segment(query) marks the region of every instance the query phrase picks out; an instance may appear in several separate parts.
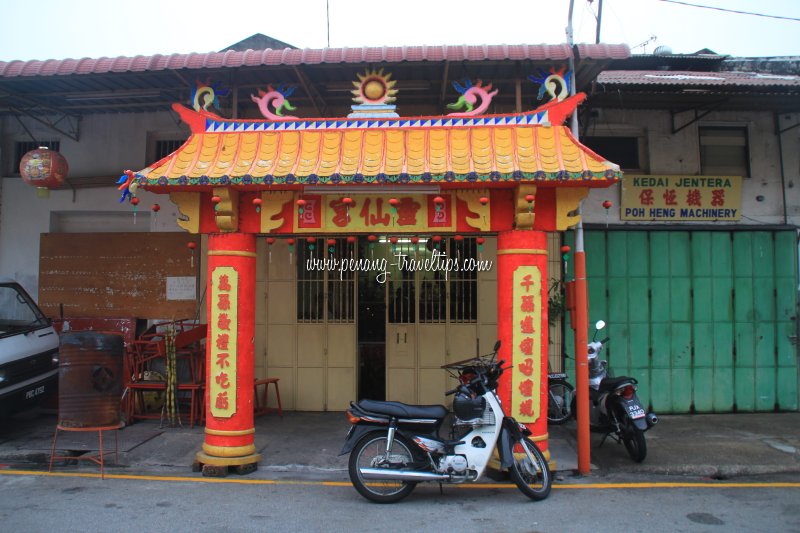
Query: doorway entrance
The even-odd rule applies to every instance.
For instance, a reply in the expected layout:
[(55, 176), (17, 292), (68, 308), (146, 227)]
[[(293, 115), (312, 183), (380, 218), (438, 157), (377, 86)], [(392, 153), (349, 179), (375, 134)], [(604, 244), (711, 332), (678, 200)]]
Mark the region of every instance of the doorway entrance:
[[(375, 271), (363, 269), (357, 271), (357, 288), (358, 292), (357, 307), (358, 385), (358, 399), (386, 400), (386, 285), (380, 282)], [(357, 257), (369, 260), (384, 258), (386, 253), (385, 243), (371, 242), (364, 235), (358, 238)]]

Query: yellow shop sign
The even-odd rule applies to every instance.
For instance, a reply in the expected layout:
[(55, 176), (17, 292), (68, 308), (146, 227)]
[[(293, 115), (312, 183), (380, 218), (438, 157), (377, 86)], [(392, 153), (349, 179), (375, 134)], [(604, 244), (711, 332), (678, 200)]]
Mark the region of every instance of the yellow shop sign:
[(620, 216), (621, 220), (636, 221), (737, 221), (741, 219), (741, 176), (625, 175), (622, 180), (622, 186)]

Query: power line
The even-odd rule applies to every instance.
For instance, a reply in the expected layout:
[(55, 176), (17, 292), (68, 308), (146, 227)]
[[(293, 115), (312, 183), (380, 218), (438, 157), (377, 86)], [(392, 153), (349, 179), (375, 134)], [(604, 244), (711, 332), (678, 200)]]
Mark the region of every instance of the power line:
[(678, 4), (693, 7), (708, 9), (732, 13), (763, 17), (768, 18), (796, 21), (800, 22), (800, 18), (788, 17), (751, 12), (735, 10), (724, 8), (694, 4), (677, 0), (657, 0), (664, 2)]

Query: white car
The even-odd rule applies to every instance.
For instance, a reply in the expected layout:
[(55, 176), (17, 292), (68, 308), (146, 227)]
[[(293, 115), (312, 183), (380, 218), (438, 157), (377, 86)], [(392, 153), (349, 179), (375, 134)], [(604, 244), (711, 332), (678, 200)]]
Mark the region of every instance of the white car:
[(56, 388), (58, 381), (59, 347), (59, 338), (51, 323), (21, 286), (13, 280), (0, 278), (0, 415), (33, 404), (39, 399)]

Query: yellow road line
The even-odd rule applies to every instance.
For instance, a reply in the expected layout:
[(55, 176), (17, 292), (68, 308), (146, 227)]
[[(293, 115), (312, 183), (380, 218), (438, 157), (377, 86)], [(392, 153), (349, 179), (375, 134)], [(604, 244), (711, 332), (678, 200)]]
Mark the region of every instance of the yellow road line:
[[(637, 489), (696, 488), (800, 488), (800, 482), (683, 482), (648, 482), (632, 483), (553, 484), (553, 489)], [(212, 483), (227, 483), (253, 485), (297, 485), (347, 487), (351, 486), (350, 482), (337, 481), (266, 480), (262, 479), (222, 478), (203, 477), (113, 474), (107, 473), (104, 478), (111, 479), (154, 481), (195, 482)], [(6, 470), (0, 469), (0, 475), (39, 476), (47, 477), (100, 478), (100, 473), (58, 472), (49, 473), (41, 471), (21, 470)], [(507, 489), (516, 488), (514, 484), (491, 483), (468, 484), (452, 485), (457, 488), (472, 489)]]

